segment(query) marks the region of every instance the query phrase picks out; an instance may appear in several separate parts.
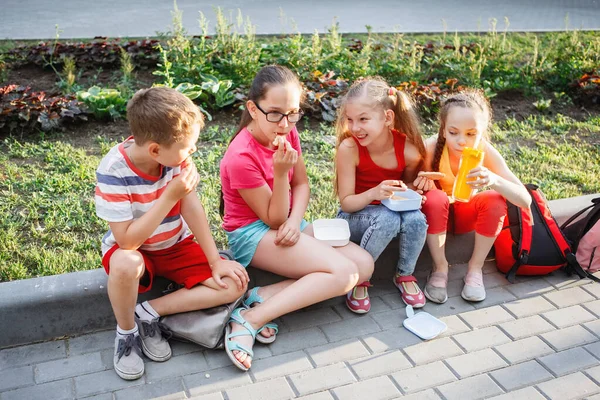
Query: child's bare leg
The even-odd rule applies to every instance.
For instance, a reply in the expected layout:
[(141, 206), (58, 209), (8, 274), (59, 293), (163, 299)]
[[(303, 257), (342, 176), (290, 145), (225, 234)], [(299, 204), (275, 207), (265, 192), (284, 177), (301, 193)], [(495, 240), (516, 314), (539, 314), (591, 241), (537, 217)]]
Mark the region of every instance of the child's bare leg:
[(164, 316), (177, 313), (205, 309), (233, 302), (245, 292), (245, 288), (240, 290), (237, 285), (231, 278), (225, 277), (223, 280), (228, 286), (227, 290), (221, 287), (211, 278), (190, 289), (183, 288), (167, 295), (148, 301), (152, 307), (160, 316)]
[(446, 231), (438, 234), (427, 234), (426, 240), (433, 263), (432, 271), (428, 277), (426, 285), (423, 292), (430, 301), (441, 304), (447, 301), (448, 297), (447, 292), (447, 286), (449, 266), (445, 253), (445, 246), (447, 234)]
[(131, 330), (135, 327), (134, 315), (138, 292), (139, 282), (144, 273), (144, 263), (142, 255), (136, 251), (117, 249), (110, 258), (109, 265), (110, 269), (107, 286), (109, 297), (118, 326), (124, 330)]
[[(363, 249), (359, 246), (353, 243), (349, 243), (348, 245), (340, 247), (334, 247), (335, 250), (348, 259), (358, 261), (356, 264), (359, 270), (359, 275), (367, 278), (361, 280), (359, 279), (358, 283), (361, 283), (370, 279), (373, 272), (374, 262), (371, 256)], [(312, 224), (307, 226), (303, 232), (309, 236), (314, 237), (314, 230)], [(357, 296), (364, 296), (367, 289), (366, 287), (359, 287), (357, 291)]]
[(444, 232), (439, 234), (428, 234), (426, 239), (429, 251), (432, 258), (433, 264), (433, 272), (448, 273), (449, 264), (446, 258), (445, 251), (446, 237), (447, 233)]
[[(344, 294), (353, 288), (358, 282), (369, 279), (373, 270), (373, 260), (369, 254), (350, 242), (349, 247), (356, 247), (356, 250), (346, 250), (347, 254), (351, 254), (356, 257), (352, 259), (347, 258), (339, 251), (303, 233), (295, 246), (287, 247), (276, 246), (274, 242), (276, 231), (271, 230), (262, 239), (253, 258), (252, 263), (255, 267), (297, 280), (259, 305), (241, 314), (255, 329), (280, 316), (315, 303)], [(250, 356), (242, 352), (235, 352), (237, 359), (249, 368), (251, 362)], [(247, 348), (252, 348), (252, 341), (250, 337), (243, 337), (234, 338)], [(239, 324), (231, 324), (234, 332), (243, 329)]]
[(137, 379), (144, 374), (144, 363), (140, 353), (132, 349), (141, 350), (137, 346), (140, 336), (135, 322), (134, 315), (140, 279), (143, 275), (145, 269), (142, 255), (136, 251), (118, 249), (114, 252), (109, 261), (110, 270), (107, 285), (109, 298), (117, 321), (117, 334), (115, 340), (115, 350), (113, 358), (113, 364), (115, 371), (121, 378), (129, 380)]
[(481, 272), (485, 261), (497, 237), (489, 237), (481, 235), (477, 233), (475, 235), (475, 241), (474, 250), (472, 255), (468, 263), (468, 272)]
[(295, 282), (295, 279), (286, 279), (286, 280), (273, 284), (266, 286), (261, 286), (258, 291), (258, 294), (265, 300), (273, 296), (286, 288)]
[[(269, 298), (273, 296), (290, 285), (296, 281), (292, 279), (288, 279), (277, 283), (265, 286), (261, 286), (258, 290), (258, 295), (262, 297), (264, 301)], [(272, 328), (265, 327), (260, 333), (261, 336), (268, 338), (275, 334), (275, 332)], [(253, 304), (252, 307), (253, 307), (259, 304)]]

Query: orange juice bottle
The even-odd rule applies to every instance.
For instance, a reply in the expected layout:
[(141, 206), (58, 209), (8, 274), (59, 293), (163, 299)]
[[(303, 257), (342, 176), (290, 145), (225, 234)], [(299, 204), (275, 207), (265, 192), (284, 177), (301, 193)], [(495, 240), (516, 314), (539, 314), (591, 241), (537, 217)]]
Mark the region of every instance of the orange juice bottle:
[(472, 181), (477, 178), (468, 178), (466, 177), (471, 170), (483, 164), (484, 152), (475, 148), (465, 147), (460, 160), (458, 173), (453, 188), (453, 198), (458, 201), (464, 202), (468, 202), (475, 191), (467, 183), (467, 181)]

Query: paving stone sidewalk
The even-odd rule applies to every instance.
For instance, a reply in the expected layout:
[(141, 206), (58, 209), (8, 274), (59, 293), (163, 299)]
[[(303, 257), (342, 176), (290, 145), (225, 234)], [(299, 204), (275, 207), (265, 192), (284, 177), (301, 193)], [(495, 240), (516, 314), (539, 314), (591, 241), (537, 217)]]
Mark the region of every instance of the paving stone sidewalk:
[[(376, 282), (371, 290), (372, 310), (368, 315), (358, 316), (347, 310), (340, 297), (280, 318), (281, 330), (275, 343), (267, 346), (255, 344), (255, 362), (248, 374), (234, 368), (223, 351), (204, 351), (192, 344), (173, 343), (173, 358), (162, 364), (147, 360), (145, 376), (137, 381), (121, 381), (112, 368), (114, 331), (105, 331), (78, 337), (0, 350), (0, 400), (27, 399), (151, 399), (254, 400), (303, 399), (308, 400), (453, 399), (600, 399), (600, 284), (569, 279), (560, 271), (545, 277), (519, 277), (517, 284), (509, 284), (491, 261), (486, 264), (484, 278), (488, 296), (484, 302), (475, 304), (465, 302), (459, 297), (466, 265), (453, 266), (450, 273), (449, 300), (443, 305), (427, 304), (424, 310), (444, 320), (449, 330), (432, 341), (422, 341), (401, 326), (405, 315), (404, 306), (392, 282)], [(417, 278), (424, 282), (425, 271)]]

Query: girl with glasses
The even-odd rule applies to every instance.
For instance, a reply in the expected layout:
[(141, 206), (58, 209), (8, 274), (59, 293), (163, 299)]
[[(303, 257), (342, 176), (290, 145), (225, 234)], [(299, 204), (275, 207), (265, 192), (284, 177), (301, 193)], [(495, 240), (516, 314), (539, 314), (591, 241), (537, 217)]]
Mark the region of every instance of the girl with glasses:
[(254, 340), (264, 343), (273, 343), (278, 327), (270, 321), (280, 316), (315, 303), (346, 293), (358, 283), (369, 279), (373, 270), (373, 258), (355, 243), (335, 249), (313, 237), (313, 229), (303, 218), (309, 199), (309, 185), (296, 124), (303, 117), (300, 108), (303, 92), (297, 76), (285, 67), (273, 65), (261, 69), (253, 81), (238, 131), (232, 139), (220, 165), (223, 225), (236, 260), (244, 266), (248, 265), (289, 278), (276, 284), (252, 289), (244, 301), (245, 307), (234, 310), (230, 323), (226, 330), (225, 348), (229, 357), (239, 369), (248, 370), (251, 365)]

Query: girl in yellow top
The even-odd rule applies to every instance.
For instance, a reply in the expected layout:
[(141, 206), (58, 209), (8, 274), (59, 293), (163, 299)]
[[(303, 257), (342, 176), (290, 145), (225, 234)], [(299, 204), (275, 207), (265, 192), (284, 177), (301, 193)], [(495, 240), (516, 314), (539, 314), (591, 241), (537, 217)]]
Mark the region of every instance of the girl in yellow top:
[[(506, 200), (520, 207), (529, 207), (531, 197), (524, 186), (508, 167), (502, 156), (490, 143), (488, 131), (492, 117), (491, 107), (481, 91), (470, 90), (449, 97), (442, 105), (439, 114), (440, 126), (438, 136), (428, 139), (425, 144), (426, 152), (425, 166), (427, 170), (443, 172), (445, 176), (439, 182), (440, 190), (431, 190), (426, 193), (427, 199), (422, 208), (428, 223), (427, 243), (434, 265), (424, 291), (426, 298), (437, 303), (444, 303), (447, 299), (448, 262), (445, 255), (446, 233), (449, 227), (458, 234), (475, 230), (475, 246), (469, 262), (461, 296), (467, 301), (483, 301), (486, 295), (483, 282), (482, 269), (485, 259), (502, 227), (506, 212)], [(478, 193), (467, 202), (455, 202), (451, 204), (450, 198), (455, 178), (458, 172), (460, 158), (464, 147), (473, 147), (477, 144), (485, 154), (482, 166), (474, 168), (468, 173), (467, 178), (478, 178), (468, 183), (473, 189), (492, 189)], [(432, 188), (432, 181), (424, 177), (417, 177), (414, 183), (417, 188)], [(449, 220), (450, 208), (453, 208), (453, 218)]]

